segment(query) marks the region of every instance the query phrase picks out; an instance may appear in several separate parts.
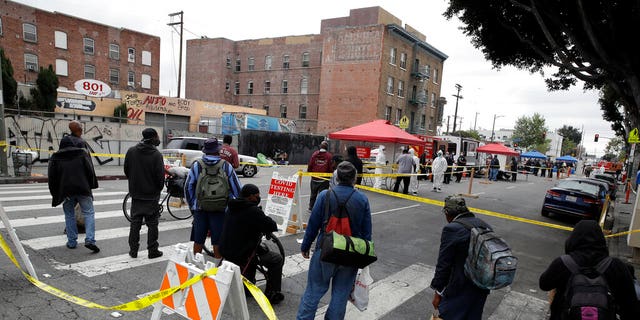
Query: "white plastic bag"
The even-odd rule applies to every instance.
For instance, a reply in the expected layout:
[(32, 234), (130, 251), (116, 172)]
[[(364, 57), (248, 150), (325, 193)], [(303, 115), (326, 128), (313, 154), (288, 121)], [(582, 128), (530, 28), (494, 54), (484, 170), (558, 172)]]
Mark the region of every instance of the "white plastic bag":
[(371, 277), (368, 266), (363, 269), (359, 269), (354, 286), (349, 298), (349, 301), (353, 303), (358, 310), (363, 311), (367, 309), (369, 300), (369, 291), (370, 287), (373, 282), (373, 278)]

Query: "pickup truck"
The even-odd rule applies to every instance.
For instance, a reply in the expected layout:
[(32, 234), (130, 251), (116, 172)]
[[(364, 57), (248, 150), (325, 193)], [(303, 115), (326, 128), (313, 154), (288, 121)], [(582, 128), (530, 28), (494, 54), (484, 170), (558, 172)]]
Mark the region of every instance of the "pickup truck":
[[(175, 164), (177, 160), (181, 159), (183, 154), (185, 157), (185, 161), (182, 165), (189, 168), (196, 159), (201, 158), (203, 154), (202, 149), (207, 138), (197, 137), (173, 137), (167, 144), (165, 149), (161, 149), (160, 151), (170, 165)], [(258, 171), (258, 166), (246, 163), (253, 163), (257, 164), (257, 158), (243, 155), (239, 155), (240, 166), (235, 169), (236, 174), (241, 174), (245, 177), (253, 177)]]

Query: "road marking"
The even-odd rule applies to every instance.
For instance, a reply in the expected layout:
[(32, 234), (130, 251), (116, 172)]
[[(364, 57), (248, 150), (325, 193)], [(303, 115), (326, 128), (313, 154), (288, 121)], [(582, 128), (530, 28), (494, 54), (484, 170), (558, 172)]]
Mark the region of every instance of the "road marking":
[(39, 189), (48, 190), (48, 185), (46, 184), (37, 184), (29, 185), (25, 186), (24, 184), (7, 184), (5, 185), (0, 185), (0, 190), (4, 190), (27, 189)]
[[(434, 275), (435, 268), (424, 264), (414, 264), (381, 280), (375, 282), (371, 285), (369, 293), (369, 302), (367, 310), (361, 312), (350, 303), (347, 304), (345, 319), (360, 319), (367, 320), (380, 318), (404, 303), (409, 299), (429, 287), (430, 282)], [(324, 318), (328, 305), (325, 305), (316, 312), (316, 320)]]
[[(62, 215), (48, 216), (17, 219), (11, 219), (11, 226), (15, 228), (20, 227), (40, 225), (49, 224), (62, 223), (66, 220), (63, 214)], [(124, 218), (123, 210), (112, 210), (114, 211), (95, 212), (94, 216), (96, 220), (110, 218), (119, 216)], [(3, 223), (0, 220), (0, 227), (4, 227)], [(58, 208), (60, 211), (62, 214), (62, 209)]]
[[(48, 200), (52, 199), (51, 195), (47, 193), (47, 195), (30, 196), (16, 197), (5, 197), (1, 198), (2, 202), (17, 201), (21, 201), (44, 200)], [(94, 197), (101, 196), (125, 195), (129, 192), (117, 191), (115, 192), (101, 192), (93, 193)]]
[(402, 210), (412, 208), (421, 206), (418, 204), (414, 205), (413, 205), (402, 207), (386, 210), (375, 212), (371, 214), (374, 215), (385, 213)]
[(510, 186), (506, 187), (506, 189), (513, 189), (517, 187), (515, 186)]
[[(16, 190), (12, 188), (10, 191), (0, 191), (0, 195), (16, 194), (37, 193), (45, 193), (49, 194), (50, 191), (46, 188), (39, 188), (35, 190)], [(105, 190), (102, 188), (97, 188), (99, 189), (95, 189), (96, 191)], [(0, 189), (0, 190), (4, 190), (2, 189)]]
[[(23, 205), (4, 207), (5, 211), (8, 212), (29, 211), (48, 209), (52, 209), (51, 204), (38, 204), (36, 205)], [(94, 207), (102, 205), (122, 204), (123, 199), (111, 199), (109, 200), (102, 200), (93, 202)], [(0, 199), (1, 202), (5, 200)]]

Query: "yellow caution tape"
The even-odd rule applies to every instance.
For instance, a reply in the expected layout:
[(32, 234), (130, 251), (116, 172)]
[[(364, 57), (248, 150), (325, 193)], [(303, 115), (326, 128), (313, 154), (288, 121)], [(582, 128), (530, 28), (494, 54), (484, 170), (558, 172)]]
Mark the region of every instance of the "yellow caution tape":
[(243, 276), (242, 275), (242, 279), (244, 284), (250, 292), (262, 310), (269, 320), (277, 320), (277, 317), (269, 301), (262, 291), (256, 286)]

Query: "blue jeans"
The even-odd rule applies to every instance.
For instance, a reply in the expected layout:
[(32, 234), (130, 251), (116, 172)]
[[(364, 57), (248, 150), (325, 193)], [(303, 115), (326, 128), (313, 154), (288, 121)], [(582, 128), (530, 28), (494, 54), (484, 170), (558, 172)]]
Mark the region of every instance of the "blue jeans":
[(490, 180), (497, 181), (497, 175), (499, 171), (499, 169), (497, 169), (491, 168), (490, 171)]
[(93, 202), (93, 198), (90, 196), (84, 196), (78, 195), (66, 197), (63, 203), (63, 209), (65, 216), (66, 231), (68, 240), (67, 245), (74, 248), (77, 244), (78, 232), (75, 215), (75, 207), (77, 203), (79, 203), (84, 217), (85, 229), (85, 244), (95, 244), (95, 222)]
[(332, 285), (331, 298), (328, 308), (325, 315), (325, 319), (344, 319), (346, 310), (346, 305), (356, 279), (357, 272), (357, 268), (353, 267), (340, 266), (332, 263), (324, 262), (320, 260), (321, 250), (317, 249), (311, 258), (308, 274), (307, 286), (300, 303), (296, 319), (301, 320), (314, 319), (318, 304), (320, 300), (328, 290), (330, 284)]

